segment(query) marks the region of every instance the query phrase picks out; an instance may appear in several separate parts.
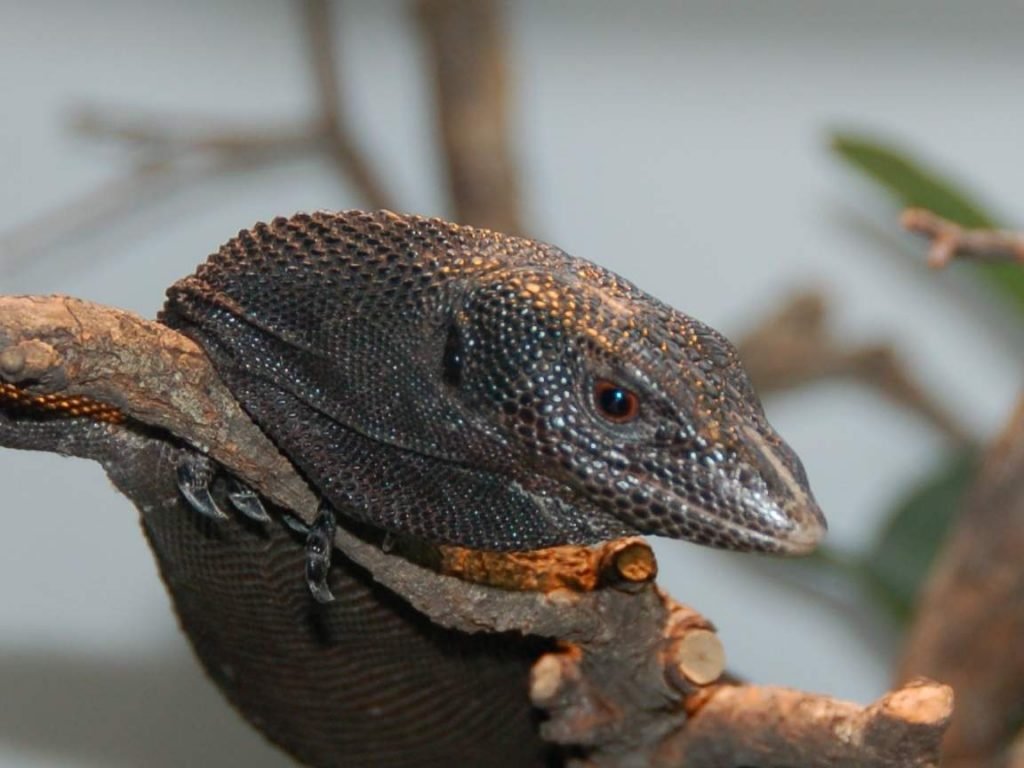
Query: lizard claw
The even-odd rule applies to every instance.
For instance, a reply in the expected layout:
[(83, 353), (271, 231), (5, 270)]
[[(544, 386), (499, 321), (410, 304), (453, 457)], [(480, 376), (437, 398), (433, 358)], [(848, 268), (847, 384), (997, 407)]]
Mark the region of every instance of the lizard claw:
[(310, 530), (310, 526), (304, 522), (301, 518), (289, 513), (285, 513), (281, 515), (281, 520), (288, 529), (302, 536), (307, 536)]
[(215, 474), (215, 463), (205, 455), (188, 450), (178, 462), (176, 469), (178, 489), (194, 510), (212, 520), (225, 520), (229, 518), (217, 505), (210, 491), (210, 487)]
[(231, 476), (228, 481), (228, 496), (235, 509), (248, 518), (257, 522), (264, 523), (270, 522), (271, 518), (264, 507), (258, 494), (235, 477)]
[(319, 603), (327, 603), (333, 601), (334, 597), (327, 585), (327, 580), (330, 569), (336, 523), (333, 512), (327, 504), (322, 503), (316, 519), (309, 528), (305, 545), (306, 557), (305, 578), (313, 596)]

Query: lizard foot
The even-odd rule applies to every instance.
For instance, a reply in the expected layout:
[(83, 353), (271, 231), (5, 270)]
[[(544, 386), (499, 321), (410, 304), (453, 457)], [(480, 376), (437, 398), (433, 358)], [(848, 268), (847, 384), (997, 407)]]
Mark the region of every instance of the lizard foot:
[[(207, 456), (196, 451), (186, 450), (181, 454), (176, 467), (178, 489), (194, 510), (211, 519), (221, 522), (230, 518), (216, 502), (211, 491), (212, 483), (222, 471), (220, 466)], [(268, 523), (271, 519), (257, 493), (230, 474), (226, 474), (227, 495), (233, 507), (244, 516), (259, 523)]]
[(216, 475), (217, 465), (209, 457), (194, 451), (185, 451), (177, 463), (176, 471), (178, 488), (182, 495), (197, 512), (213, 520), (225, 520), (230, 518), (218, 506), (211, 493), (211, 485)]
[(312, 595), (319, 603), (327, 603), (333, 601), (334, 597), (327, 585), (327, 579), (330, 569), (336, 523), (333, 511), (327, 504), (322, 502), (317, 516), (307, 533), (305, 546), (306, 558), (305, 576)]
[[(319, 603), (333, 602), (334, 597), (326, 583), (330, 569), (336, 523), (333, 511), (326, 503), (321, 503), (316, 519), (308, 526), (298, 518), (288, 514), (282, 517), (283, 522), (291, 529), (305, 537), (305, 577), (311, 593)], [(204, 516), (219, 522), (230, 519), (216, 502), (211, 491), (211, 486), (220, 471), (219, 465), (207, 456), (196, 451), (185, 450), (176, 464), (177, 485), (182, 495), (193, 509)], [(226, 475), (227, 495), (233, 507), (247, 518), (264, 524), (271, 520), (258, 494), (233, 476)]]
[(260, 523), (270, 522), (271, 518), (267, 512), (258, 494), (233, 476), (228, 477), (228, 496), (236, 510), (248, 518)]

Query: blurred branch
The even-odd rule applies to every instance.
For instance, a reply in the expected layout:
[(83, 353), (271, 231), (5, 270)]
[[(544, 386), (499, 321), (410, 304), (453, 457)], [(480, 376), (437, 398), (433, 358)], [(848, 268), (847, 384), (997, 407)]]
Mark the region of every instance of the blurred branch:
[[(715, 685), (725, 663), (721, 646), (708, 620), (657, 590), (653, 556), (642, 540), (628, 539), (601, 544), (589, 567), (599, 571), (583, 590), (512, 591), (437, 573), (340, 527), (334, 543), (344, 554), (439, 625), (467, 632), (516, 632), (559, 639), (558, 650), (542, 655), (533, 666), (528, 696), (548, 716), (540, 731), (546, 740), (572, 749), (569, 765), (602, 768), (784, 764), (807, 766), (934, 766), (952, 704), (950, 689), (933, 683), (914, 683), (865, 708), (821, 696), (769, 687)], [(101, 402), (116, 406), (126, 419), (106, 425), (106, 434), (130, 431), (134, 440), (168, 440), (167, 434), (206, 448), (244, 481), (307, 520), (312, 516), (314, 499), (296, 472), (240, 410), (194, 343), (168, 328), (127, 313), (63, 297), (0, 298), (0, 375), (20, 405), (42, 397), (48, 404), (70, 396), (76, 405)], [(73, 453), (97, 438), (80, 419), (19, 419), (16, 410), (0, 407), (0, 445)], [(287, 723), (260, 722), (264, 728), (306, 728), (289, 713)], [(115, 452), (112, 461), (130, 461), (129, 452)], [(247, 709), (239, 688), (234, 702)], [(243, 695), (263, 696), (259, 685)]]
[(330, 0), (303, 0), (304, 17), (313, 72), (317, 88), (322, 133), (340, 176), (349, 179), (367, 205), (372, 208), (393, 210), (395, 206), (382, 181), (357, 143), (346, 118), (337, 70), (336, 44), (333, 32)]
[[(963, 186), (935, 168), (896, 146), (867, 136), (842, 132), (833, 136), (832, 147), (836, 154), (847, 164), (873, 181), (903, 208), (921, 208), (968, 230), (991, 230), (997, 228), (997, 217)], [(972, 271), (1020, 313), (1024, 313), (1024, 271), (1003, 260), (991, 261), (975, 259), (978, 268)], [(939, 253), (938, 259), (948, 258)]]
[(237, 133), (233, 131), (173, 134), (160, 127), (167, 123), (159, 118), (134, 118), (122, 123), (88, 111), (75, 119), (75, 125), (89, 135), (110, 137), (143, 145), (140, 158), (127, 170), (0, 235), (0, 268), (9, 275), (35, 258), (43, 247), (77, 235), (154, 198), (207, 176), (240, 171), (283, 160), (312, 146), (311, 139), (300, 140), (298, 133), (283, 132), (279, 134)]
[(1001, 436), (990, 447), (969, 498), (951, 532), (928, 579), (918, 607), (917, 616), (904, 649), (897, 677), (903, 680), (925, 674), (952, 684), (957, 694), (957, 709), (946, 743), (946, 752), (953, 763), (961, 759), (967, 765), (1011, 765), (1006, 756), (1016, 738), (1018, 753), (1024, 738), (1024, 569), (1020, 568), (1024, 558), (1024, 397)]
[(524, 234), (518, 194), (519, 190), (516, 167), (512, 157), (508, 115), (508, 76), (505, 61), (506, 52), (499, 5), (493, 0), (416, 0), (415, 11), (435, 82), (438, 121), (455, 218), (460, 222), (512, 234)]
[(796, 388), (827, 378), (844, 378), (859, 382), (919, 416), (955, 443), (965, 445), (974, 443), (970, 433), (955, 415), (942, 407), (916, 379), (891, 345), (885, 343), (851, 346), (834, 337), (828, 327), (827, 302), (820, 293), (810, 291), (794, 295), (774, 313), (763, 319), (737, 342), (738, 351), (757, 389), (761, 394)]
[(328, 0), (302, 0), (302, 10), (317, 93), (317, 121), (273, 128), (205, 125), (164, 115), (129, 114), (113, 115), (97, 108), (84, 108), (72, 117), (71, 128), (85, 137), (110, 139), (129, 145), (139, 154), (131, 169), (0, 236), (0, 255), (4, 271), (11, 273), (34, 257), (42, 246), (73, 236), (154, 196), (203, 177), (252, 168), (286, 159), (303, 152), (318, 150), (328, 151), (341, 177), (349, 181), (366, 206), (373, 208), (394, 208), (393, 200), (355, 140), (344, 111)]
[(1015, 232), (986, 229), (967, 229), (926, 209), (911, 208), (904, 211), (901, 222), (905, 229), (930, 239), (929, 264), (934, 268), (945, 267), (955, 256), (994, 263), (1015, 262), (1024, 265), (1024, 235)]
[(316, 125), (284, 125), (278, 128), (220, 125), (213, 123), (204, 126), (199, 119), (177, 120), (164, 115), (129, 112), (118, 114), (92, 107), (84, 107), (72, 114), (70, 124), (73, 131), (84, 137), (117, 141), (157, 155), (171, 155), (179, 153), (211, 153), (239, 157), (249, 154), (257, 156), (308, 150), (315, 146)]
[[(151, 198), (204, 176), (257, 167), (315, 149), (328, 152), (340, 176), (349, 181), (366, 207), (395, 209), (396, 203), (354, 136), (344, 104), (330, 0), (300, 0), (319, 112), (315, 121), (273, 128), (205, 125), (161, 115), (117, 114), (94, 108), (81, 110), (72, 120), (72, 129), (84, 136), (114, 140), (131, 146), (139, 155), (130, 170), (0, 236), (4, 271), (12, 272), (35, 256), (40, 247), (74, 235)], [(510, 149), (504, 40), (497, 3), (487, 0), (417, 0), (417, 17), (430, 59), (437, 92), (437, 116), (454, 208), (460, 221), (512, 233), (522, 232), (517, 176)]]

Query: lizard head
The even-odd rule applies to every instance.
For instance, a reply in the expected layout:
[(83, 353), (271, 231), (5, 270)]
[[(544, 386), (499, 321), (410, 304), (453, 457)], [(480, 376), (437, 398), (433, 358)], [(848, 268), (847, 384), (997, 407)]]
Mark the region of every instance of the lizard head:
[(522, 549), (593, 542), (624, 534), (651, 533), (732, 549), (807, 552), (823, 536), (825, 525), (798, 458), (772, 430), (730, 343), (710, 328), (668, 307), (614, 274), (542, 243), (420, 217), (352, 211), (283, 217), (241, 233), (190, 276), (171, 287), (162, 320), (198, 340), (246, 411), (341, 513), (388, 530), (478, 549)]
[(497, 419), (504, 438), (535, 473), (560, 487), (568, 504), (590, 504), (620, 520), (628, 530), (683, 539), (730, 549), (801, 554), (814, 548), (825, 532), (825, 519), (814, 500), (801, 462), (770, 426), (733, 346), (715, 330), (661, 303), (615, 275), (589, 263), (567, 257), (562, 269), (517, 269), (498, 274), (465, 295), (453, 317), (444, 350), (444, 378), (469, 409)]

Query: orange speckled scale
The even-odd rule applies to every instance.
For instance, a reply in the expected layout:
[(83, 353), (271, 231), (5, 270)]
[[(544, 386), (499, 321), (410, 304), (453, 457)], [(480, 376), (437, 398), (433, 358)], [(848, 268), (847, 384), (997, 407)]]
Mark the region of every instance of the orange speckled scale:
[(115, 424), (124, 423), (125, 415), (115, 407), (83, 396), (70, 396), (55, 394), (34, 394), (10, 383), (0, 382), (0, 407), (20, 410), (61, 417), (82, 417), (97, 421)]

